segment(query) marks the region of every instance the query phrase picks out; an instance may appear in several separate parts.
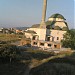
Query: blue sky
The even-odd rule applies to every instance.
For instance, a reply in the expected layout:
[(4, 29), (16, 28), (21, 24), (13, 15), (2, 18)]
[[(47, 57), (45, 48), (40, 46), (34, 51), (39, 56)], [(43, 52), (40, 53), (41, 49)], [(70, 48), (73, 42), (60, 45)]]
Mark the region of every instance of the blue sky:
[[(24, 26), (28, 27), (26, 26), (32, 26), (30, 25), (36, 24), (41, 22), (42, 12), (43, 0), (0, 0), (0, 27), (17, 27), (21, 26), (20, 27)], [(75, 0), (46, 0), (48, 1), (47, 6), (47, 7), (46, 21), (48, 20), (48, 16), (49, 17), (53, 14), (58, 13), (62, 14), (66, 19), (66, 21), (67, 21), (70, 28), (74, 28), (74, 16), (75, 18), (74, 11), (74, 6), (75, 8), (74, 3)]]

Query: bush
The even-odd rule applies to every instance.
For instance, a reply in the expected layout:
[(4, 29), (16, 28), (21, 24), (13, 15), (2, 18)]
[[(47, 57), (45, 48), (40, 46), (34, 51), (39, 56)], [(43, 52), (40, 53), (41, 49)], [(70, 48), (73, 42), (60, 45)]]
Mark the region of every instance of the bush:
[(11, 60), (16, 58), (20, 53), (17, 47), (18, 46), (6, 44), (4, 46), (3, 44), (0, 48), (0, 58), (6, 59), (5, 58), (9, 60), (11, 63)]
[(64, 34), (64, 39), (60, 42), (62, 42), (62, 46), (68, 48), (75, 49), (75, 30), (71, 30), (73, 29), (69, 30)]

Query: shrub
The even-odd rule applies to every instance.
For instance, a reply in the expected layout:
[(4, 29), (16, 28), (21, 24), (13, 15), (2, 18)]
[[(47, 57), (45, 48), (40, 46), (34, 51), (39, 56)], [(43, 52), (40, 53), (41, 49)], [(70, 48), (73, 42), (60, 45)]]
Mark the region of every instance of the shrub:
[(0, 58), (5, 58), (9, 59), (10, 63), (11, 61), (11, 60), (16, 58), (20, 53), (17, 47), (18, 46), (6, 44), (4, 46), (3, 44), (0, 48)]

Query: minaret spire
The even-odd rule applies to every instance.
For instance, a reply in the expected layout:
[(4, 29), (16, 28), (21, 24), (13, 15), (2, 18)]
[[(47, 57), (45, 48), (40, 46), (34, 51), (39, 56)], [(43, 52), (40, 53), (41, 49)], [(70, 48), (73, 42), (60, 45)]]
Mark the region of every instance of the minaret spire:
[(46, 28), (45, 20), (46, 18), (46, 14), (47, 4), (47, 0), (44, 0), (43, 5), (42, 17), (41, 24), (40, 23), (40, 28)]

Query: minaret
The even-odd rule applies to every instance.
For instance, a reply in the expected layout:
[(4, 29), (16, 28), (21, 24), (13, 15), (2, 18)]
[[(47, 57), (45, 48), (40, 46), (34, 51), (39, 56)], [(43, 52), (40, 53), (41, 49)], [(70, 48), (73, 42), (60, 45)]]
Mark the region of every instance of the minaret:
[(43, 5), (42, 17), (42, 19), (40, 24), (40, 28), (46, 28), (45, 20), (46, 18), (46, 14), (47, 4), (47, 0), (44, 0)]
[(41, 24), (40, 22), (40, 27), (38, 29), (39, 36), (39, 40), (41, 40), (45, 41), (46, 39), (46, 33), (47, 31), (45, 22), (46, 14), (47, 2), (47, 0), (43, 0), (44, 2), (43, 1), (43, 6), (42, 17)]

